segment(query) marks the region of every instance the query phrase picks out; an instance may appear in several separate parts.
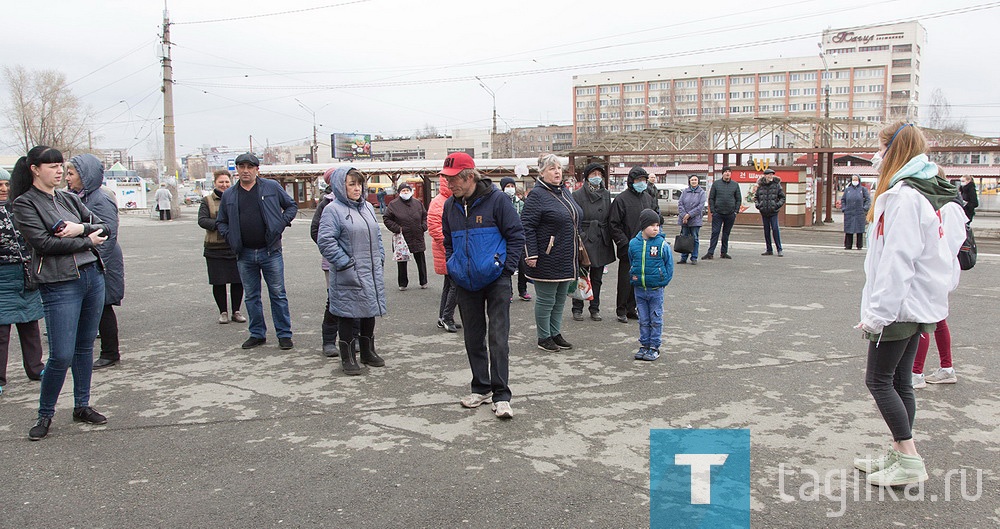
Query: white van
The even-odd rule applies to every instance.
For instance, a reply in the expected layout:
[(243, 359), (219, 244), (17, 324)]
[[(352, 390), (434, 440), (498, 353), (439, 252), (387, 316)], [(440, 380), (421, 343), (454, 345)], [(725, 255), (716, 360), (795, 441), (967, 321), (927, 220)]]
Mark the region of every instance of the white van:
[(665, 183), (656, 183), (658, 202), (661, 215), (678, 215), (678, 202), (683, 191), (689, 185), (685, 184)]

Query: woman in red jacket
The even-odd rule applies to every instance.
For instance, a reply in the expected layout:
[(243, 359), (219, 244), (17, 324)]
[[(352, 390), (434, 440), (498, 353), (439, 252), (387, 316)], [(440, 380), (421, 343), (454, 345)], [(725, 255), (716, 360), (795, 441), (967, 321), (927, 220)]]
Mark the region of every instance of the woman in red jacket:
[(432, 254), (435, 273), (444, 276), (444, 281), (439, 310), (438, 327), (453, 333), (461, 328), (461, 324), (454, 321), (454, 315), (457, 302), (455, 285), (448, 276), (444, 243), (444, 236), (442, 230), (442, 215), (445, 202), (452, 194), (445, 178), (441, 177), (439, 181), (439, 193), (431, 201), (427, 215), (427, 225), (432, 241)]

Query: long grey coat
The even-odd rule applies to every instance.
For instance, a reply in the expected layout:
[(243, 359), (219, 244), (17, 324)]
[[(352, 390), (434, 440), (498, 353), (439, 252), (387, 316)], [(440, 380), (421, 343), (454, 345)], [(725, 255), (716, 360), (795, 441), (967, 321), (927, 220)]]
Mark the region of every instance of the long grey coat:
[(572, 193), (572, 197), (582, 209), (582, 232), (583, 242), (591, 262), (591, 267), (602, 267), (616, 260), (615, 248), (612, 241), (609, 220), (611, 205), (611, 199), (609, 191), (602, 185), (595, 191), (589, 183), (584, 183), (581, 187)]
[(867, 212), (871, 204), (870, 196), (866, 187), (859, 185), (848, 185), (845, 189), (841, 199), (841, 209), (844, 214), (844, 232), (848, 234), (864, 233), (866, 228), (866, 218)]
[(387, 312), (383, 273), (384, 253), (380, 229), (375, 216), (374, 209), (363, 196), (356, 201), (350, 201), (346, 194), (346, 174), (352, 167), (340, 167), (331, 176), (330, 187), (336, 199), (324, 208), (320, 222), (317, 240), (317, 244), (322, 255), (330, 264), (328, 291), (329, 307), (331, 314), (342, 317), (361, 318), (384, 316)]
[(88, 154), (75, 156), (70, 160), (81, 178), (84, 188), (81, 198), (85, 206), (104, 222), (108, 228), (107, 241), (96, 247), (105, 266), (105, 305), (120, 305), (125, 293), (125, 274), (123, 253), (117, 239), (119, 228), (119, 217), (117, 204), (110, 191), (102, 189), (104, 176), (102, 164), (96, 156)]

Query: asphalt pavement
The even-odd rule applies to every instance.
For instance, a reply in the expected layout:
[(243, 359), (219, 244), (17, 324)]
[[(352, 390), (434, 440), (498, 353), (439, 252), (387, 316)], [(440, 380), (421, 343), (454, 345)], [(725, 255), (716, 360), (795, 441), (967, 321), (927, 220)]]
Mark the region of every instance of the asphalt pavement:
[[(309, 211), (286, 231), (283, 254), (296, 348), (280, 351), (268, 316), (268, 344), (249, 351), (239, 348), (248, 335), (245, 324), (219, 325), (202, 255), (202, 232), (193, 206), (172, 223), (123, 214), (120, 234), (127, 270), (127, 294), (120, 312), (122, 364), (93, 373), (92, 404), (110, 419), (104, 427), (71, 422), (72, 382), (67, 379), (48, 438), (34, 443), (26, 438), (37, 411), (38, 385), (24, 377), (17, 340), (10, 345), (9, 384), (0, 400), (0, 527), (429, 527), (649, 527), (649, 431), (656, 428), (749, 428), (751, 432), (751, 518), (753, 527), (995, 527), (1000, 521), (997, 438), (1000, 433), (996, 315), (1000, 292), (994, 272), (1000, 260), (991, 240), (981, 244), (980, 261), (952, 295), (950, 324), (958, 383), (919, 389), (915, 439), (932, 477), (909, 498), (885, 496), (853, 477), (851, 458), (881, 450), (890, 437), (863, 382), (867, 346), (856, 330), (865, 251), (844, 251), (837, 226), (782, 230), (786, 257), (764, 257), (761, 231), (753, 226), (734, 229), (731, 260), (701, 261), (698, 266), (678, 265), (666, 293), (663, 354), (657, 362), (634, 361), (638, 327), (614, 319), (615, 264), (604, 279), (603, 322), (574, 322), (567, 308), (562, 333), (576, 347), (553, 355), (537, 350), (532, 303), (513, 300), (510, 345), (514, 419), (498, 421), (487, 406), (467, 411), (457, 401), (469, 392), (470, 373), (461, 338), (435, 327), (442, 278), (432, 275), (429, 290), (418, 289), (412, 264), (410, 290), (396, 289), (394, 263), (386, 263), (389, 314), (377, 321), (376, 344), (387, 365), (360, 377), (343, 376), (337, 360), (322, 356), (320, 336), (325, 290), (319, 255), (308, 233)], [(926, 371), (937, 368), (936, 348), (932, 344)], [(968, 476), (963, 490), (957, 475)]]

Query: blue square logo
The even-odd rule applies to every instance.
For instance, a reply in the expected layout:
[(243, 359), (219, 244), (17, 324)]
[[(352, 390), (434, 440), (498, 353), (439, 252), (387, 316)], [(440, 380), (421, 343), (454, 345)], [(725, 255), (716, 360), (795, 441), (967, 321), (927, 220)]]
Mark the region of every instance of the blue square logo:
[(655, 429), (650, 431), (650, 529), (685, 528), (750, 528), (750, 429)]

